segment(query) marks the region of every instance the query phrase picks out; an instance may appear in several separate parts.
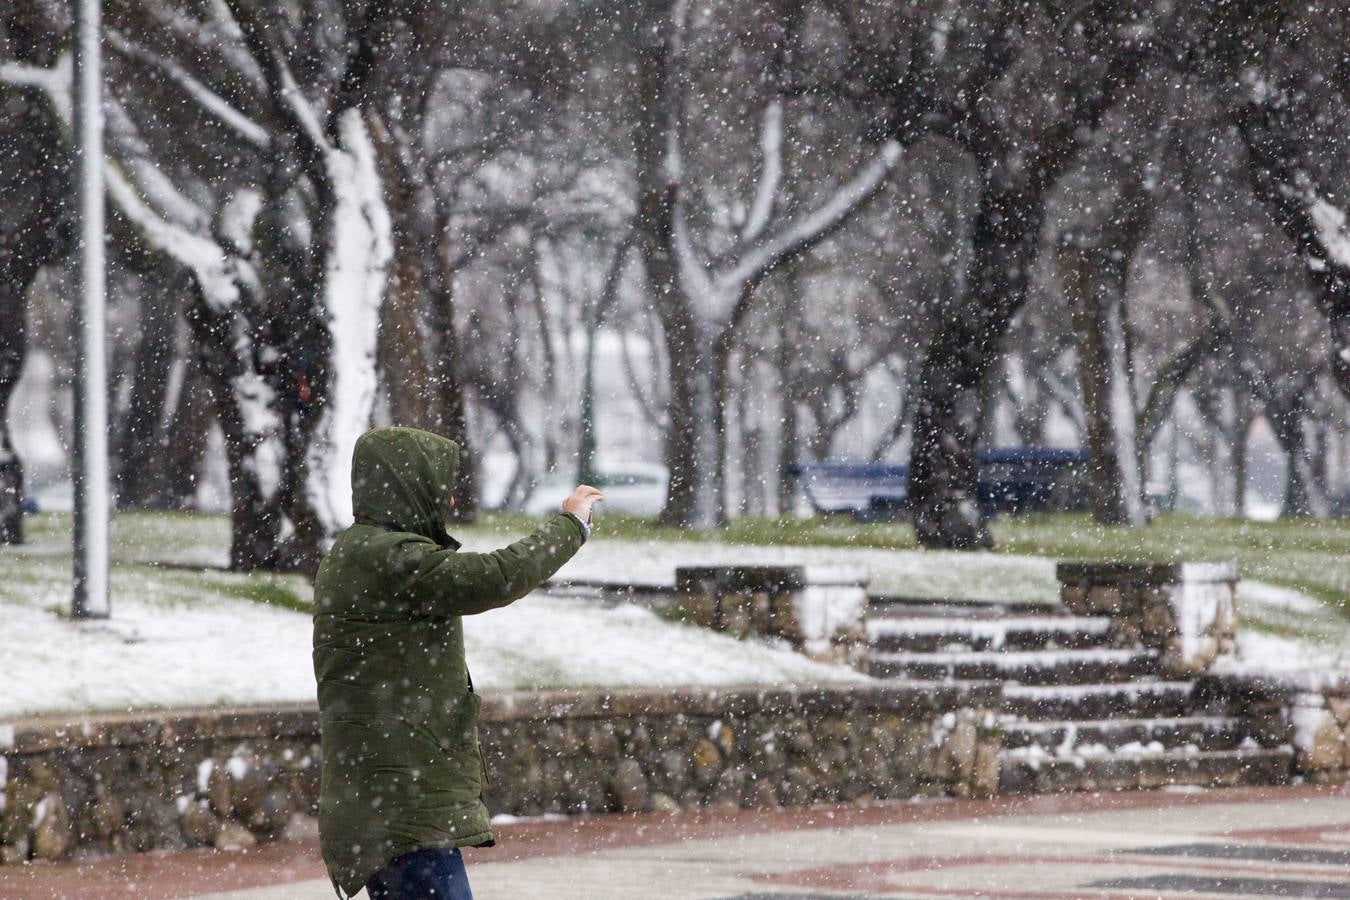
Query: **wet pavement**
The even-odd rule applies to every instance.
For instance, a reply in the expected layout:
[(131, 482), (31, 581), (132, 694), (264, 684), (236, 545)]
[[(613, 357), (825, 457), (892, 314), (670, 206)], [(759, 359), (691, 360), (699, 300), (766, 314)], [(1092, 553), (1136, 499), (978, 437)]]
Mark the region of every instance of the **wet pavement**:
[[(740, 900), (989, 896), (1025, 898), (1130, 897), (1350, 897), (1350, 787), (1302, 787), (1063, 795), (987, 801), (926, 801), (774, 811), (595, 817), (521, 822), (500, 826), (498, 847), (465, 852), (471, 883), (478, 900), (533, 898), (604, 900), (611, 898), (722, 898)], [(332, 897), (312, 840), (268, 845), (241, 852), (191, 851), (0, 868), (0, 898), (98, 897), (199, 897), (272, 900)]]

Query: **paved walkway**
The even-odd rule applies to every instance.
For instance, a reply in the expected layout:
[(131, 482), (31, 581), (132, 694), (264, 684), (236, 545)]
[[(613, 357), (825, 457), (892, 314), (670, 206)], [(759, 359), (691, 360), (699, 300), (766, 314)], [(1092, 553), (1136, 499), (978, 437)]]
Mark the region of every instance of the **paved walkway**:
[[(989, 801), (936, 801), (762, 812), (597, 817), (515, 823), (499, 828), (500, 846), (466, 853), (472, 887), (479, 900), (534, 898), (566, 900), (735, 898), (741, 900), (987, 896), (1037, 898), (1188, 896), (1194, 897), (1350, 897), (1350, 788), (1295, 787), (1043, 797)], [(264, 846), (242, 854), (197, 851), (0, 868), (0, 897), (205, 897), (238, 900), (305, 900), (332, 897), (311, 841)]]

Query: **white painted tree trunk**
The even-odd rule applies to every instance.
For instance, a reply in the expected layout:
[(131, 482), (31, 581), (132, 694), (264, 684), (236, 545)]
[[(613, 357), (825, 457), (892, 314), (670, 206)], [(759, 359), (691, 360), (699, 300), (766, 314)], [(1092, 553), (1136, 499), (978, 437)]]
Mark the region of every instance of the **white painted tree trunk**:
[(379, 319), (392, 255), (391, 221), (386, 207), (375, 148), (359, 110), (347, 110), (339, 120), (339, 144), (329, 152), (327, 163), (335, 206), (329, 217), (330, 234), (326, 234), (323, 309), (331, 342), (328, 393), (306, 455), (306, 494), (324, 534), (330, 537), (352, 522), (350, 471), (355, 440), (370, 426), (378, 384), (376, 360)]

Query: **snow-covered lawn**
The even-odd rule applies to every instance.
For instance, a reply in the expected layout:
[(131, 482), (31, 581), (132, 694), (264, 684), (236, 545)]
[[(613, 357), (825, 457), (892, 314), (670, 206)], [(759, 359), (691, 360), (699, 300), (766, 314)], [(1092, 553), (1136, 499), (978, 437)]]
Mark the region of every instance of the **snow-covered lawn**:
[[(846, 565), (870, 572), (870, 591), (910, 597), (958, 598), (1008, 602), (1055, 603), (1058, 592), (1053, 559), (1008, 554), (828, 547), (731, 545), (706, 542), (660, 541), (615, 541), (596, 536), (593, 547), (603, 552), (581, 553), (561, 569), (557, 578), (627, 583), (674, 585), (676, 567), (727, 564), (768, 565)], [(476, 545), (483, 540), (476, 535), (469, 540)]]
[[(313, 698), (307, 582), (296, 576), (244, 576), (200, 566), (223, 566), (228, 542), (227, 522), (218, 516), (120, 515), (114, 530), (113, 619), (75, 624), (64, 618), (70, 595), (67, 517), (47, 515), (30, 518), (30, 544), (0, 550), (0, 718), (47, 711), (308, 701)], [(642, 607), (537, 593), (514, 606), (466, 621), (466, 645), (476, 682), (487, 688), (783, 683), (860, 678), (847, 668), (812, 663), (783, 646), (737, 640), (667, 620)], [(671, 585), (676, 566), (727, 563), (843, 564), (872, 572), (872, 590), (901, 595), (1053, 603), (1057, 592), (1052, 559), (1029, 555), (944, 553), (853, 548), (728, 545), (702, 541), (618, 541), (596, 536), (560, 574), (560, 579)], [(1292, 590), (1244, 580), (1240, 602), (1243, 621), (1239, 658), (1229, 665), (1266, 670), (1308, 667), (1350, 667), (1350, 620), (1317, 599)], [(490, 549), (508, 542), (511, 535), (469, 530), (466, 549)]]
[[(64, 519), (37, 517), (27, 546), (0, 550), (0, 718), (41, 712), (311, 701), (315, 695), (310, 656), (309, 585), (294, 576), (248, 576), (184, 567), (223, 563), (226, 533), (218, 520), (174, 516), (124, 516), (119, 519), (112, 577), (113, 618), (79, 623), (69, 621), (70, 567)], [(661, 618), (649, 610), (629, 605), (612, 606), (538, 592), (513, 606), (466, 621), (466, 647), (476, 683), (488, 689), (785, 683), (862, 679), (849, 668), (813, 663), (786, 647), (742, 641)], [(580, 557), (610, 553), (599, 543), (584, 547)]]

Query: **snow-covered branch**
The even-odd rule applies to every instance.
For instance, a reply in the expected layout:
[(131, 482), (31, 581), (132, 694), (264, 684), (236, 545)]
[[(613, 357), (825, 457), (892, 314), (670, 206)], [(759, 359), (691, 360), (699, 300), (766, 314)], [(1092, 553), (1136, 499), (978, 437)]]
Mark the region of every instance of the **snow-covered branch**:
[(818, 207), (740, 250), (715, 275), (716, 284), (724, 290), (733, 291), (735, 287), (753, 282), (791, 253), (810, 245), (837, 227), (855, 210), (874, 195), (884, 184), (902, 155), (901, 145), (894, 139), (885, 143), (875, 157), (839, 187)]
[(170, 81), (215, 119), (228, 127), (246, 141), (259, 149), (266, 150), (272, 141), (267, 131), (193, 76), (178, 63), (129, 40), (114, 29), (106, 29), (105, 40), (111, 49), (124, 56), (155, 68), (167, 75)]
[(676, 197), (671, 214), (672, 218), (673, 249), (678, 277), (686, 292), (695, 296), (708, 296), (717, 289), (693, 242), (685, 213), (685, 208), (681, 198)]
[(1347, 225), (1347, 213), (1320, 194), (1310, 183), (1306, 183), (1303, 196), (1309, 218), (1313, 226), (1313, 234), (1324, 255), (1324, 259), (1318, 262), (1329, 262), (1350, 270), (1350, 229)]
[(765, 107), (760, 132), (760, 170), (754, 198), (741, 231), (741, 241), (746, 242), (753, 241), (761, 235), (768, 224), (776, 202), (782, 177), (783, 107), (781, 99), (775, 98)]
[[(249, 266), (232, 258), (213, 240), (201, 232), (209, 220), (204, 214), (191, 216), (196, 221), (189, 225), (176, 221), (152, 206), (147, 198), (159, 196), (162, 207), (179, 211), (190, 209), (200, 212), (194, 204), (178, 192), (163, 174), (148, 167), (134, 164), (124, 166), (105, 158), (105, 176), (107, 195), (114, 209), (128, 221), (151, 247), (177, 261), (194, 273), (208, 302), (217, 309), (233, 304), (239, 297), (239, 278), (254, 278)], [(9, 63), (0, 65), (0, 79), (8, 84), (36, 87), (44, 92), (64, 130), (68, 133), (71, 126), (71, 61), (68, 53), (64, 53), (50, 69)], [(110, 102), (114, 120), (122, 110)]]
[(70, 92), (72, 62), (69, 53), (62, 53), (55, 64), (49, 68), (13, 62), (0, 63), (0, 82), (13, 87), (36, 89), (42, 91), (53, 105), (61, 122), (68, 126), (73, 116)]
[(330, 187), (327, 182), (327, 157), (333, 149), (318, 114), (304, 93), (285, 60), (269, 35), (270, 28), (258, 19), (258, 13), (243, 0), (221, 0), (221, 16), (231, 16), (247, 49), (262, 71), (267, 84), (272, 106), (300, 147), (307, 173), (316, 189), (325, 190)]
[(675, 0), (671, 9), (671, 32), (666, 63), (665, 118), (665, 151), (664, 166), (667, 183), (673, 186), (679, 185), (683, 177), (683, 164), (682, 147), (685, 129), (685, 105), (688, 76), (687, 42), (686, 35), (688, 24), (689, 0)]

